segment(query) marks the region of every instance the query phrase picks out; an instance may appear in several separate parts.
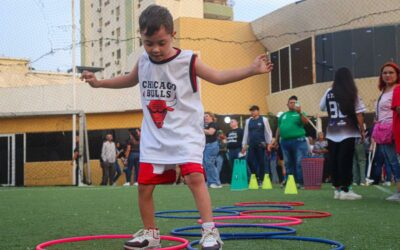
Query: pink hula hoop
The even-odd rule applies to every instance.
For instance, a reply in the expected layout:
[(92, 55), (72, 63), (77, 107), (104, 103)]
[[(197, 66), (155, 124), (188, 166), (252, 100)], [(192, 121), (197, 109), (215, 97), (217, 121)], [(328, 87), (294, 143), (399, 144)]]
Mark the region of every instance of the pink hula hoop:
[(240, 206), (257, 205), (266, 205), (271, 204), (269, 205), (277, 204), (281, 205), (298, 206), (303, 206), (304, 204), (304, 202), (299, 202), (281, 201), (283, 202), (277, 201), (256, 201), (254, 202), (240, 202), (233, 204), (236, 206)]
[(327, 217), (331, 216), (331, 213), (327, 212), (311, 210), (248, 210), (250, 211), (246, 211), (240, 212), (240, 215), (246, 215), (262, 213), (290, 213), (309, 214), (307, 215), (285, 215), (288, 217), (303, 219), (306, 218), (320, 218)]
[[(101, 235), (87, 236), (83, 236), (67, 238), (53, 240), (46, 242), (40, 244), (36, 246), (36, 250), (45, 250), (45, 248), (51, 246), (66, 243), (95, 240), (106, 239), (128, 239), (134, 237), (130, 234), (122, 234), (120, 235)], [(161, 236), (161, 240), (172, 241), (174, 241), (182, 243), (182, 244), (174, 246), (162, 248), (158, 248), (160, 249), (167, 250), (178, 250), (186, 248), (189, 243), (189, 241), (183, 238), (176, 237), (170, 236)]]
[[(301, 219), (285, 216), (260, 216), (262, 215), (256, 216), (250, 216), (244, 215), (246, 216), (223, 216), (213, 217), (213, 221), (214, 220), (216, 225), (233, 224), (231, 223), (218, 222), (216, 221), (225, 220), (241, 220), (260, 219), (264, 219), (283, 220), (288, 222), (272, 223), (258, 223), (253, 225), (258, 225), (279, 226), (288, 226), (297, 225), (302, 223)], [(202, 224), (202, 220), (200, 218), (197, 223)]]

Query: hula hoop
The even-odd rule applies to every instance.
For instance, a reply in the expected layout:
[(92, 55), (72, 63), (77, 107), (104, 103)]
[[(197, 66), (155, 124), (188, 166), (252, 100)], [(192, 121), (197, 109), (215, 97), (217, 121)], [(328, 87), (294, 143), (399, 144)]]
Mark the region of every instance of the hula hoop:
[(247, 210), (249, 211), (244, 211), (239, 214), (241, 215), (245, 215), (263, 213), (298, 213), (305, 214), (309, 213), (311, 215), (286, 215), (289, 217), (302, 219), (309, 218), (322, 218), (331, 216), (331, 213), (327, 212), (310, 210)]
[[(266, 225), (244, 224), (225, 224), (223, 225), (216, 225), (217, 228), (260, 228), (277, 229), (282, 231), (274, 232), (270, 232), (248, 233), (226, 233), (220, 232), (220, 236), (223, 237), (233, 238), (237, 238), (246, 237), (244, 238), (253, 237), (260, 237), (275, 236), (280, 235), (295, 234), (296, 232), (295, 228), (275, 226)], [(171, 234), (175, 236), (194, 237), (201, 237), (201, 232), (194, 233), (196, 232), (184, 232), (186, 231), (196, 229), (200, 229), (203, 227), (200, 225), (195, 225), (197, 226), (192, 226), (177, 228), (171, 231)]]
[[(327, 239), (319, 238), (308, 237), (292, 236), (270, 236), (272, 237), (259, 238), (261, 237), (253, 238), (247, 238), (248, 239), (257, 239), (278, 240), (291, 240), (304, 241), (321, 243), (330, 245), (331, 247), (333, 246), (335, 247), (330, 249), (333, 250), (343, 250), (346, 248), (345, 247), (342, 243), (335, 241)], [(187, 247), (188, 250), (197, 250), (197, 248), (193, 248), (193, 246), (199, 244), (199, 240), (198, 240), (191, 242)], [(222, 240), (235, 240), (235, 238), (224, 237)], [(238, 238), (240, 239), (238, 240), (247, 239), (245, 238)]]
[(227, 210), (240, 212), (249, 211), (254, 211), (251, 209), (246, 209), (249, 208), (265, 208), (284, 209), (291, 210), (295, 209), (291, 206), (285, 205), (266, 205), (260, 204), (262, 205), (255, 205), (237, 206), (229, 206), (217, 207), (215, 210), (215, 211), (220, 210)]
[[(279, 226), (288, 226), (297, 225), (302, 223), (302, 220), (297, 218), (290, 217), (284, 216), (221, 216), (217, 217), (213, 217), (214, 222), (215, 220), (215, 225), (234, 224), (232, 223), (217, 222), (217, 221), (224, 220), (239, 220), (260, 219), (266, 219), (283, 220), (288, 222), (272, 223), (254, 223), (254, 225), (258, 225)], [(197, 223), (202, 224), (202, 220), (200, 218)]]
[[(123, 234), (119, 235), (105, 235), (85, 236), (73, 237), (69, 238), (59, 239), (53, 240), (46, 242), (40, 244), (36, 246), (36, 250), (45, 250), (45, 248), (51, 246), (60, 244), (77, 242), (84, 241), (96, 240), (105, 239), (129, 239), (133, 237), (131, 234)], [(178, 242), (182, 243), (182, 244), (174, 246), (162, 248), (158, 248), (160, 249), (167, 250), (178, 250), (186, 248), (189, 243), (189, 241), (183, 238), (176, 237), (170, 236), (161, 236), (161, 240), (171, 241)]]
[(304, 202), (297, 202), (283, 201), (279, 202), (271, 201), (257, 201), (255, 202), (240, 202), (233, 204), (236, 206), (242, 206), (253, 205), (270, 204), (276, 204), (280, 205), (280, 204), (284, 205), (295, 206), (303, 206), (304, 204)]
[[(155, 212), (155, 217), (162, 218), (184, 219), (200, 219), (200, 217), (199, 215), (193, 216), (179, 216), (169, 215), (165, 215), (163, 214), (179, 213), (183, 213), (194, 212), (198, 213), (198, 210), (169, 210), (167, 211), (161, 211)], [(220, 213), (224, 213), (234, 215), (239, 215), (239, 211), (227, 210), (213, 210), (213, 212)]]

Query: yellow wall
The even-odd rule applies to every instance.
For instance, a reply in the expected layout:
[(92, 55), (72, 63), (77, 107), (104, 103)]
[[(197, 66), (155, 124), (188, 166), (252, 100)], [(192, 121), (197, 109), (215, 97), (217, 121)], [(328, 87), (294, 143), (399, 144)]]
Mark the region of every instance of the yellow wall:
[[(71, 161), (57, 161), (55, 162), (41, 162), (25, 163), (24, 172), (24, 186), (40, 186), (63, 185), (73, 185), (73, 170)], [(98, 160), (90, 160), (91, 170), (91, 177), (92, 185), (98, 185), (101, 183), (102, 171)], [(117, 185), (122, 185), (125, 181), (125, 176), (123, 172), (117, 181)]]
[[(7, 118), (0, 118), (0, 134), (22, 133), (43, 132), (70, 131), (72, 130), (72, 115), (66, 116), (53, 116), (31, 117)], [(113, 129), (124, 128), (140, 127), (143, 115), (141, 111), (133, 111), (129, 112), (114, 113), (92, 114), (87, 114), (87, 130)]]
[[(264, 47), (258, 42), (253, 34), (250, 23), (190, 18), (180, 18), (174, 22), (178, 38), (174, 45), (182, 49), (189, 49), (198, 52), (200, 58), (203, 62), (212, 67), (221, 70), (245, 67), (251, 64), (257, 55), (264, 53)], [(265, 96), (269, 94), (269, 78), (266, 73), (265, 75), (257, 76), (246, 79), (239, 82), (223, 86), (218, 86), (205, 81), (201, 79), (201, 92), (203, 103), (205, 110), (220, 114), (249, 114), (248, 110), (251, 105), (255, 104), (259, 105), (262, 113), (267, 113), (268, 109)]]

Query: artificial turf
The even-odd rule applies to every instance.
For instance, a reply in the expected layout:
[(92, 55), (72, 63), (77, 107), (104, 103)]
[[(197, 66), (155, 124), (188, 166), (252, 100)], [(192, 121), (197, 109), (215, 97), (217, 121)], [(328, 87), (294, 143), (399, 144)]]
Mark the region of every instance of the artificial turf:
[[(137, 187), (64, 187), (8, 188), (2, 187), (0, 193), (0, 249), (10, 250), (15, 249), (34, 249), (39, 243), (55, 239), (77, 236), (112, 234), (132, 234), (142, 227), (137, 204)], [(387, 189), (379, 189), (373, 186), (365, 187), (354, 187), (355, 191), (363, 196), (363, 200), (349, 201), (333, 200), (333, 189), (325, 183), (321, 190), (300, 190), (298, 195), (285, 195), (282, 189), (276, 186), (271, 190), (230, 191), (228, 185), (220, 189), (209, 189), (214, 207), (233, 205), (237, 202), (254, 201), (303, 201), (305, 205), (293, 209), (307, 209), (331, 212), (332, 217), (317, 219), (304, 219), (302, 224), (295, 226), (298, 236), (325, 238), (341, 242), (348, 249), (400, 249), (400, 203), (386, 201), (385, 198), (390, 195), (384, 192), (394, 191), (394, 187)], [(176, 186), (162, 186), (157, 188), (154, 195), (156, 211), (196, 209), (188, 187), (182, 185)], [(307, 242), (259, 239), (260, 240), (231, 240), (225, 242), (224, 249), (332, 249), (329, 245)], [(70, 243), (51, 247), (47, 249), (123, 249), (123, 240), (99, 240), (86, 242)], [(172, 219), (157, 218), (157, 223), (163, 235), (168, 235), (173, 228), (196, 225), (196, 220)], [(242, 231), (247, 232), (261, 232), (262, 229), (237, 229), (221, 229), (221, 231), (232, 232)], [(240, 221), (240, 223), (259, 223), (262, 221)], [(162, 246), (169, 246), (174, 243), (164, 242)], [(194, 236), (190, 241), (198, 239)], [(289, 214), (275, 214), (284, 216)]]

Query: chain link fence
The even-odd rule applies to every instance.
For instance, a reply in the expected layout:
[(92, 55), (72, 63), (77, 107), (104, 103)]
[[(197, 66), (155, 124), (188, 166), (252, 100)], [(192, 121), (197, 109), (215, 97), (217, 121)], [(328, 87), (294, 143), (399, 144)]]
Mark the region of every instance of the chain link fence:
[[(230, 128), (225, 121), (226, 117), (237, 119), (242, 127), (252, 105), (258, 105), (262, 114), (268, 117), (272, 130), (276, 129), (277, 113), (287, 111), (287, 99), (293, 95), (298, 96), (303, 109), (315, 125), (318, 117), (322, 117), (322, 128), (325, 128), (326, 114), (319, 111), (319, 101), (332, 82), (336, 69), (346, 66), (352, 70), (361, 96), (368, 109), (366, 122), (368, 127), (372, 124), (376, 101), (379, 94), (377, 86), (380, 67), (387, 61), (400, 62), (400, 4), (398, 0), (367, 1), (359, 0), (312, 0), (294, 1), (276, 0), (240, 1), (184, 0), (180, 1), (136, 0), (129, 1), (115, 0), (48, 1), (44, 0), (18, 1), (5, 0), (1, 12), (5, 21), (2, 25), (7, 34), (0, 42), (0, 137), (3, 155), (11, 148), (10, 141), (14, 140), (14, 156), (8, 156), (1, 163), (1, 184), (12, 184), (10, 175), (21, 175), (23, 185), (73, 185), (72, 150), (72, 116), (53, 115), (59, 112), (78, 110), (86, 113), (92, 174), (92, 183), (99, 184), (101, 174), (99, 163), (101, 145), (106, 132), (112, 132), (115, 140), (125, 145), (128, 138), (128, 129), (140, 127), (142, 118), (139, 88), (117, 90), (93, 89), (79, 80), (79, 68), (75, 79), (71, 72), (73, 55), (78, 66), (95, 71), (98, 78), (108, 78), (125, 74), (131, 70), (139, 55), (143, 53), (138, 26), (138, 17), (143, 9), (151, 3), (166, 5), (174, 15), (175, 35), (174, 46), (195, 51), (203, 62), (217, 69), (241, 68), (250, 64), (258, 54), (267, 53), (275, 67), (271, 74), (252, 77), (233, 84), (217, 86), (200, 79), (200, 90), (205, 110), (217, 114), (219, 126), (226, 133)], [(72, 1), (75, 5), (75, 30), (72, 24)], [(306, 134), (315, 137), (315, 129), (310, 124)], [(76, 52), (72, 45), (72, 31), (76, 32)], [(31, 116), (34, 112), (52, 115)], [(12, 14), (21, 9), (18, 15)]]

